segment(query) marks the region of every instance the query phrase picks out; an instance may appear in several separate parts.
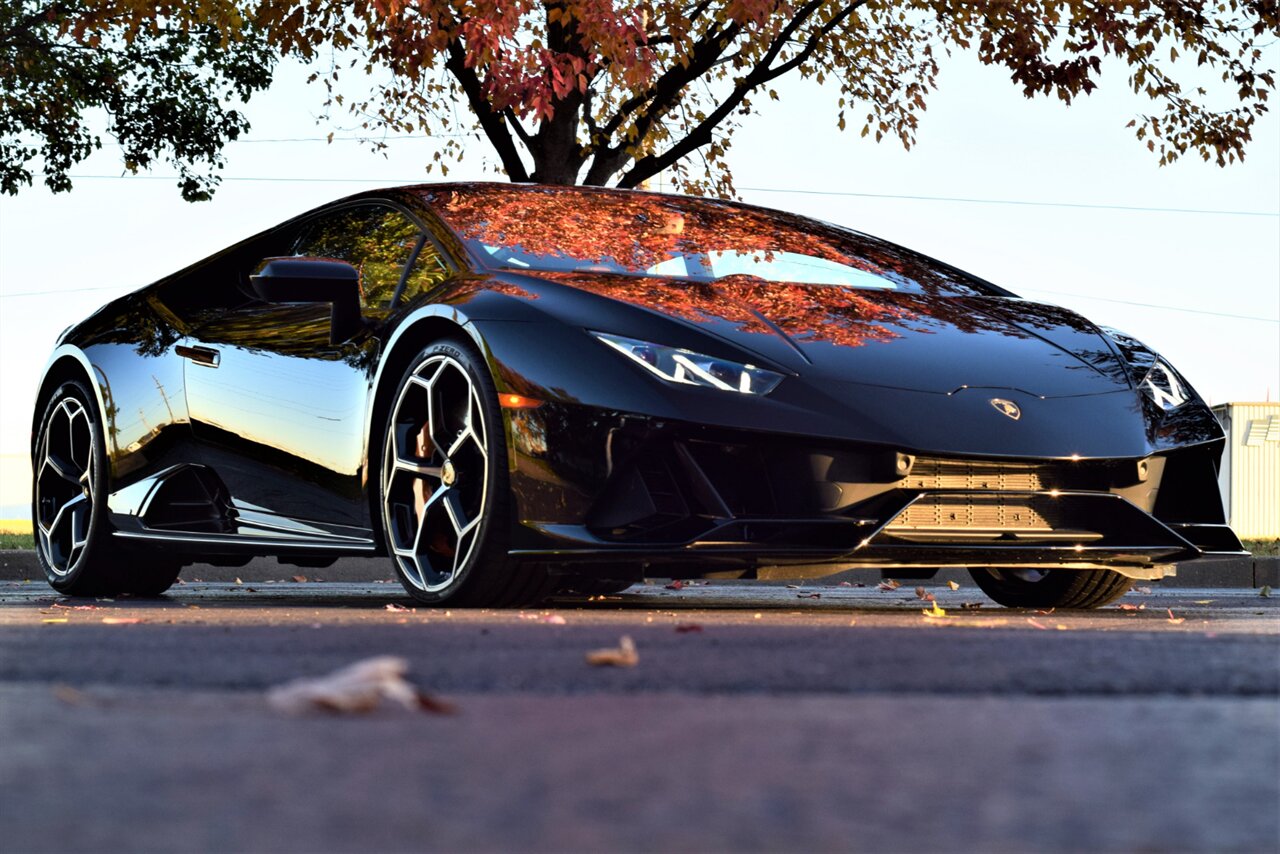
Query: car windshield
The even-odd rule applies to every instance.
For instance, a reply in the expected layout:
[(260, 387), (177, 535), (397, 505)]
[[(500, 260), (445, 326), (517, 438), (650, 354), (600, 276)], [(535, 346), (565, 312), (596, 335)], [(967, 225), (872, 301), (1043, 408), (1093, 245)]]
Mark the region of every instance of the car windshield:
[(507, 187), (496, 185), (427, 190), (427, 199), (476, 256), (492, 267), (523, 271), (594, 273), (708, 281), (730, 277), (746, 277), (775, 282), (961, 295), (1006, 293), (1000, 289), (945, 265), (883, 241), (801, 217), (713, 200), (642, 193), (612, 192), (553, 187)]

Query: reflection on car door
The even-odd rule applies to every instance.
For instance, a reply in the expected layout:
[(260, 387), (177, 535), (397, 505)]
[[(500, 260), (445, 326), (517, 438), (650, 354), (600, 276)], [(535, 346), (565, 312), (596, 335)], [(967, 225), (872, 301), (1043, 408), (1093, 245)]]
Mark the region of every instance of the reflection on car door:
[[(191, 331), (194, 353), (187, 359), (186, 388), (193, 431), (209, 466), (214, 467), (241, 509), (325, 526), (335, 534), (359, 534), (371, 528), (366, 497), (365, 420), (380, 341), (367, 328), (348, 342), (330, 343), (330, 304), (322, 303), (272, 305), (253, 300), (242, 307), (210, 316)], [(406, 264), (421, 241), (420, 230), (403, 213), (382, 205), (359, 205), (322, 215), (303, 228), (293, 254), (346, 260), (360, 271), (365, 317), (374, 319), (386, 309)]]

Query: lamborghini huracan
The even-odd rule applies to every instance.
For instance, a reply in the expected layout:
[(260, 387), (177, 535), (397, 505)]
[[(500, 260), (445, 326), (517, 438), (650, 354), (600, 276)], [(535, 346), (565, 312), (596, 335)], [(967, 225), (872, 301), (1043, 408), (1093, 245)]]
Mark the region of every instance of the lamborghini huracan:
[(1034, 302), (926, 256), (856, 231), (762, 208), (708, 199), (604, 189), (480, 183), (410, 186), (355, 195), (294, 218), (112, 302), (62, 333), (44, 372), (33, 414), (33, 513), (39, 559), (53, 588), (68, 594), (161, 594), (190, 562), (241, 565), (257, 555), (312, 568), (345, 556), (386, 556), (409, 594), (422, 602), (514, 607), (566, 589), (590, 594), (619, 590), (642, 578), (814, 578), (860, 567), (898, 578), (928, 578), (942, 567), (967, 567), (985, 593), (1006, 606), (1094, 608), (1118, 598), (1135, 579), (1161, 579), (1187, 558), (1243, 549), (1225, 522), (1216, 477), (1225, 436), (1208, 408), (1177, 370), (1144, 344), (1062, 308)]

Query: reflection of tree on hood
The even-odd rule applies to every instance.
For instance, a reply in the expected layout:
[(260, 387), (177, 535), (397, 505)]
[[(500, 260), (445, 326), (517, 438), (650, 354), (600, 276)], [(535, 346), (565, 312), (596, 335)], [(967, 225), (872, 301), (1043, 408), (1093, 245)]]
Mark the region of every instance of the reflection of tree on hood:
[[(797, 340), (856, 346), (893, 340), (908, 329), (925, 333), (945, 325), (968, 333), (997, 329), (1006, 335), (1027, 336), (1026, 327), (1078, 326), (1084, 322), (1067, 310), (1018, 302), (1015, 308), (1000, 300), (981, 297), (1006, 293), (954, 269), (881, 240), (800, 217), (713, 200), (571, 188), (458, 185), (421, 190), (426, 198), (463, 240), (489, 247), (514, 248), (517, 259), (548, 260), (573, 271), (528, 270), (532, 275), (694, 322), (728, 321), (744, 332), (768, 334), (778, 330)], [(777, 281), (740, 273), (715, 278), (705, 259), (708, 252), (726, 252), (772, 260), (775, 253), (791, 253), (847, 266), (885, 280), (885, 289)], [(694, 272), (686, 277), (656, 274), (658, 266), (682, 256)]]

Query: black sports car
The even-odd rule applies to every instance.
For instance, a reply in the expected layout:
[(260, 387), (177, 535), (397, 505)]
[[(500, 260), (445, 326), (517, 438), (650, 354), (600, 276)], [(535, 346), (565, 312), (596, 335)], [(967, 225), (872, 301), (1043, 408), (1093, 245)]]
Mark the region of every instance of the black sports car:
[(344, 555), (389, 555), (407, 591), (422, 602), (516, 605), (561, 589), (605, 593), (644, 577), (816, 577), (859, 566), (901, 578), (929, 577), (941, 566), (966, 566), (990, 597), (1009, 606), (1096, 607), (1121, 595), (1134, 579), (1162, 578), (1181, 559), (1242, 548), (1224, 520), (1216, 476), (1225, 437), (1206, 405), (1175, 370), (1143, 344), (1058, 307), (1031, 302), (955, 268), (862, 233), (761, 208), (710, 200), (611, 190), (494, 184), (420, 185), (357, 195), (300, 216), (111, 303), (61, 335), (40, 387), (33, 423), (34, 511), (39, 555), (52, 585), (62, 592), (159, 594), (194, 560), (239, 565), (260, 554), (301, 566), (323, 566)]

